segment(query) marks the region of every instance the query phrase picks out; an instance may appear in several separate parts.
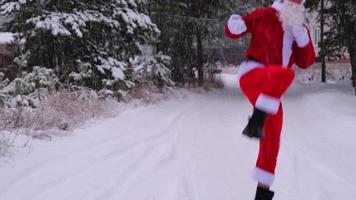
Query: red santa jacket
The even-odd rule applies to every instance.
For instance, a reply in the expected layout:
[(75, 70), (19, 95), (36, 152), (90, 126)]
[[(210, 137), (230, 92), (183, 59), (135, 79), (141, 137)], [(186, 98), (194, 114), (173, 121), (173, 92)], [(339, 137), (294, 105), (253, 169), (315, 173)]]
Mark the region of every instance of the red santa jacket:
[(311, 42), (309, 30), (305, 26), (297, 27), (288, 31), (283, 30), (281, 22), (279, 21), (278, 12), (282, 7), (282, 3), (276, 2), (270, 7), (256, 10), (248, 15), (242, 17), (238, 15), (231, 16), (225, 28), (226, 36), (232, 39), (237, 39), (246, 34), (247, 33), (251, 33), (252, 38), (251, 39), (250, 45), (246, 53), (246, 59), (254, 60), (265, 65), (272, 64), (282, 65), (289, 68), (293, 66), (294, 63), (301, 68), (306, 68), (312, 65), (315, 61), (315, 54), (312, 42)]

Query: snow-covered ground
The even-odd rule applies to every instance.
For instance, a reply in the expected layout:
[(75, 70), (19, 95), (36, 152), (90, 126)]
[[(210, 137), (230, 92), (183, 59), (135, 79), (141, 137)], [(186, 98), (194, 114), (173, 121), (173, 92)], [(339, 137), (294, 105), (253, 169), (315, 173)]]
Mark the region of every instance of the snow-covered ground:
[[(250, 178), (250, 173), (254, 166), (259, 142), (245, 138), (241, 134), (252, 108), (237, 89), (234, 75), (224, 74), (223, 79), (227, 85), (224, 89), (202, 94), (192, 94), (187, 97), (147, 106), (127, 110), (114, 118), (90, 123), (86, 126), (75, 131), (69, 136), (57, 138), (53, 141), (31, 141), (31, 153), (18, 153), (9, 160), (0, 164), (0, 200), (244, 200), (253, 199), (256, 185)], [(322, 86), (316, 83), (302, 84), (297, 82), (284, 98), (285, 120), (282, 142), (275, 183), (272, 189), (276, 191), (276, 200), (354, 200), (356, 196), (356, 100), (351, 87), (347, 85), (329, 84)]]

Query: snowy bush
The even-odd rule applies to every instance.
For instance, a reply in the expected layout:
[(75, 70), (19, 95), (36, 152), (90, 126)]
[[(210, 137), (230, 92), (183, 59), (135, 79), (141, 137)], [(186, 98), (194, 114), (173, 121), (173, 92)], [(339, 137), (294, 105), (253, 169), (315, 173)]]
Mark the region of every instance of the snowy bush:
[(163, 53), (159, 53), (155, 55), (147, 55), (137, 56), (133, 59), (131, 59), (130, 63), (133, 67), (133, 80), (138, 83), (143, 84), (151, 83), (159, 88), (163, 88), (165, 86), (173, 86), (174, 84), (171, 78), (171, 71), (168, 67), (170, 64), (171, 58), (168, 56), (161, 54)]
[[(9, 81), (1, 71), (0, 73), (0, 91), (6, 86), (8, 85)], [(4, 93), (0, 92), (0, 106), (4, 104), (5, 100), (9, 97)]]
[(10, 82), (6, 79), (2, 80), (3, 75), (0, 74), (0, 102), (2, 106), (9, 107), (18, 107), (25, 106), (34, 107), (38, 106), (40, 101), (46, 98), (48, 94), (55, 91), (60, 85), (58, 78), (54, 73), (52, 69), (49, 69), (41, 67), (33, 67), (33, 71), (29, 73), (25, 73), (20, 77)]
[(40, 131), (53, 130), (67, 130), (76, 127), (85, 121), (94, 117), (109, 116), (113, 116), (119, 110), (117, 109), (118, 103), (113, 99), (101, 99), (96, 92), (90, 89), (83, 88), (79, 88), (73, 91), (69, 90), (63, 90), (59, 92), (55, 92), (47, 96), (36, 108), (26, 107), (8, 108), (4, 107), (0, 108), (0, 130), (22, 129), (27, 130), (25, 134), (44, 134)]

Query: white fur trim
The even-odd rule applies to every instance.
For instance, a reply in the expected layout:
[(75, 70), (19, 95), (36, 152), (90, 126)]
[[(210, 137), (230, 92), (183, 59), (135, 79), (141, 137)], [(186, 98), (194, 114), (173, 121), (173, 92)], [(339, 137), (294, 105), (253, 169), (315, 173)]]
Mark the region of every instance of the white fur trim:
[(295, 39), (298, 46), (298, 47), (302, 48), (308, 45), (310, 41), (308, 31), (306, 27), (302, 26), (296, 26), (292, 28), (292, 31)]
[(280, 99), (263, 94), (260, 94), (258, 98), (257, 99), (255, 107), (261, 110), (271, 114), (275, 114), (278, 112), (280, 104)]
[(237, 15), (235, 14), (231, 16), (228, 21), (228, 28), (231, 33), (237, 35), (244, 33), (246, 30), (247, 32), (247, 27), (244, 21), (240, 15)]
[(279, 0), (275, 1), (272, 5), (272, 9), (273, 8), (278, 11), (281, 11), (283, 8), (283, 3), (280, 1)]
[(274, 178), (274, 174), (268, 172), (262, 169), (256, 167), (253, 171), (252, 174), (252, 179), (253, 179), (258, 182), (266, 185), (271, 186), (273, 184)]
[(289, 64), (290, 58), (292, 54), (292, 47), (294, 40), (293, 35), (290, 31), (286, 31), (284, 32), (283, 41), (282, 57), (283, 61), (282, 64), (284, 68), (287, 68), (288, 64)]
[(248, 61), (241, 63), (239, 67), (239, 69), (237, 73), (237, 78), (239, 81), (241, 77), (249, 72), (254, 69), (259, 68), (263, 68), (264, 66), (264, 65), (258, 62), (254, 61)]

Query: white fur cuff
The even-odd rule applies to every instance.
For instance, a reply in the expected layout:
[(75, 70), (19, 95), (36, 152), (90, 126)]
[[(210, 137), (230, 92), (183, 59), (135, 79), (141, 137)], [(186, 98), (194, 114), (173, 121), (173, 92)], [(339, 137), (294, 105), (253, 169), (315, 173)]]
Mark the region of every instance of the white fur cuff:
[(228, 21), (228, 28), (231, 33), (237, 35), (241, 34), (246, 31), (247, 31), (247, 27), (244, 21), (240, 15), (237, 15), (235, 14), (231, 16)]
[(280, 99), (263, 94), (260, 94), (256, 102), (255, 107), (263, 111), (271, 114), (275, 114), (278, 112), (280, 104)]
[(252, 174), (252, 179), (260, 183), (270, 186), (273, 184), (274, 178), (274, 174), (268, 172), (262, 169), (256, 167), (253, 171)]
[(237, 73), (237, 79), (240, 80), (240, 78), (249, 72), (257, 68), (263, 68), (264, 66), (264, 65), (255, 61), (250, 60), (245, 62), (244, 62), (240, 64), (239, 69)]
[(298, 46), (298, 47), (302, 48), (308, 45), (310, 41), (308, 31), (306, 27), (302, 26), (294, 26), (292, 29), (293, 35)]

